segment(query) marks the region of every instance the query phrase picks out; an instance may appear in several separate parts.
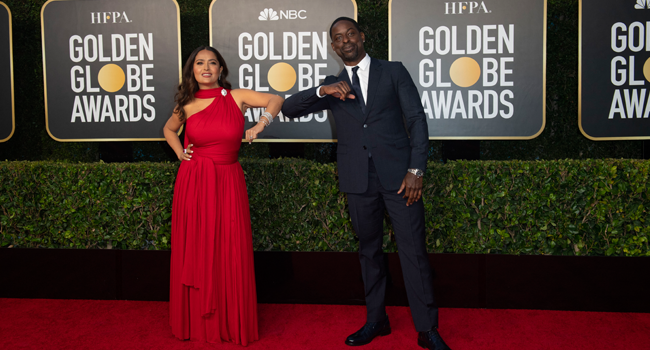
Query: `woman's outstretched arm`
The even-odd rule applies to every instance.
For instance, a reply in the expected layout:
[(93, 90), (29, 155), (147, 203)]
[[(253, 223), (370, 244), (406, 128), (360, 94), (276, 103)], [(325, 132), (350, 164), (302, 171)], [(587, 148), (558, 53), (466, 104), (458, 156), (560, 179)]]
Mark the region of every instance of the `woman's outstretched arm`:
[[(246, 131), (246, 138), (250, 144), (264, 129), (265, 127), (269, 125), (281, 110), (284, 99), (277, 95), (258, 92), (246, 89), (237, 89), (231, 91), (233, 98), (244, 114), (247, 108), (265, 108), (266, 110), (264, 114), (260, 117), (260, 121), (254, 126)], [(266, 122), (262, 119), (262, 118), (266, 118)]]

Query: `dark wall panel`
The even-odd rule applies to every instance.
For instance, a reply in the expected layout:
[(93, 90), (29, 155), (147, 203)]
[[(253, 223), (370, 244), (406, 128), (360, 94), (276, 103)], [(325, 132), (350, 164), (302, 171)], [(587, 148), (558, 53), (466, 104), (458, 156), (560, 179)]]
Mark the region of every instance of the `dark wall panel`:
[[(536, 256), (453, 254), (430, 254), (429, 258), (434, 272), (434, 289), (439, 307), (536, 309), (625, 312), (650, 312), (650, 303), (646, 299), (650, 292), (650, 281), (645, 277), (650, 269), (650, 258)], [(170, 251), (11, 249), (0, 249), (0, 297), (21, 298), (101, 299), (150, 300), (165, 301), (169, 298)], [(266, 303), (364, 304), (364, 289), (357, 253), (269, 252), (255, 252), (255, 267), (258, 301)], [(399, 260), (396, 253), (386, 254), (388, 279), (386, 298), (387, 305), (408, 306)]]

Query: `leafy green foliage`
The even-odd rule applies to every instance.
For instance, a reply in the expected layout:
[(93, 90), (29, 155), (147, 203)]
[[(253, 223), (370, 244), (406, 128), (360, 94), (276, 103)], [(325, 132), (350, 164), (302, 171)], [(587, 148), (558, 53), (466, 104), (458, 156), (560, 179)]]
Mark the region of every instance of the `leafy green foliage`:
[(143, 163), (131, 164), (107, 164), (101, 163), (71, 164), (44, 162), (2, 162), (0, 168), (0, 246), (63, 248), (169, 249), (170, 243), (172, 192), (176, 169), (170, 164)]
[(650, 224), (646, 220), (650, 195), (646, 192), (650, 163), (642, 161), (616, 160), (561, 160), (530, 162), (517, 161), (505, 162), (458, 162), (435, 168), (435, 174), (427, 182), (427, 228), (432, 233), (428, 237), (429, 249), (444, 252), (567, 255), (605, 255), (650, 256), (648, 241), (650, 234)]
[[(462, 161), (443, 164), (431, 162), (425, 178), (424, 200), (426, 216), (427, 245), (429, 252), (615, 256), (650, 256), (648, 211), (650, 207), (649, 162), (632, 160), (560, 160), (553, 161)], [(105, 164), (101, 163), (71, 164), (44, 162), (0, 162), (0, 247), (169, 249), (173, 185), (178, 163)], [(352, 229), (345, 194), (338, 191), (336, 164), (294, 159), (262, 160), (242, 160), (250, 201), (254, 249), (260, 250), (303, 251), (357, 251), (358, 242)], [(390, 225), (385, 225), (385, 251), (397, 251)]]

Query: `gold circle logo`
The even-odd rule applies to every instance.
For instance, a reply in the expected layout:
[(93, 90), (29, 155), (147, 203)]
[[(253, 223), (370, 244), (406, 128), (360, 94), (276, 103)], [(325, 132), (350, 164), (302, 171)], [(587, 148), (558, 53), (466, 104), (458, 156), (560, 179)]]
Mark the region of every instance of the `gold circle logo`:
[(643, 68), (643, 72), (646, 79), (646, 80), (650, 82), (650, 58), (648, 58), (645, 63)]
[(102, 89), (108, 92), (115, 92), (120, 90), (123, 86), (125, 82), (125, 74), (123, 70), (118, 66), (114, 64), (107, 64), (99, 70), (98, 78), (98, 82)]
[(475, 84), (479, 80), (481, 71), (478, 63), (474, 59), (467, 57), (462, 57), (453, 62), (450, 68), (450, 77), (453, 82), (458, 86), (463, 87), (469, 87)]
[(269, 71), (267, 76), (269, 84), (273, 89), (280, 92), (284, 92), (289, 90), (295, 85), (296, 79), (296, 73), (292, 66), (284, 62), (280, 62), (272, 66)]

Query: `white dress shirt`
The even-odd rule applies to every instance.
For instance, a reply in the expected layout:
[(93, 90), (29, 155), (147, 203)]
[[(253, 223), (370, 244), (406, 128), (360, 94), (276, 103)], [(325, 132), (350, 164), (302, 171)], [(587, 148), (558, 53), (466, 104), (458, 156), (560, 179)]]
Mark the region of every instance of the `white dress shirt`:
[[(367, 97), (369, 74), (369, 68), (371, 61), (371, 59), (367, 53), (366, 55), (358, 64), (359, 69), (357, 70), (357, 74), (359, 78), (360, 85), (365, 103), (367, 104)], [(351, 83), (353, 74), (352, 69), (357, 66), (351, 66), (345, 65), (350, 81)], [(319, 98), (326, 96), (324, 95), (320, 96), (320, 88), (316, 89), (316, 93)]]

